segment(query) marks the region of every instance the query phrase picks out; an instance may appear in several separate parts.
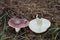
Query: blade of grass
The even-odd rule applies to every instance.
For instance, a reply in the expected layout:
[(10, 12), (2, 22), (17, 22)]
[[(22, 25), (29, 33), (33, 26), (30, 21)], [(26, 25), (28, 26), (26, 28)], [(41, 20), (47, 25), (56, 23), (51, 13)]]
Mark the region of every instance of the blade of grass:
[(55, 36), (56, 35), (52, 34), (52, 40), (54, 40)]
[(53, 32), (54, 33), (58, 31), (59, 29), (60, 31), (60, 28), (56, 28)]
[(56, 34), (55, 39), (56, 40), (57, 38), (57, 37), (60, 33), (60, 31)]
[(4, 16), (5, 21), (4, 22), (4, 27), (2, 31), (2, 35), (0, 40), (4, 40), (4, 36), (6, 25), (6, 18)]

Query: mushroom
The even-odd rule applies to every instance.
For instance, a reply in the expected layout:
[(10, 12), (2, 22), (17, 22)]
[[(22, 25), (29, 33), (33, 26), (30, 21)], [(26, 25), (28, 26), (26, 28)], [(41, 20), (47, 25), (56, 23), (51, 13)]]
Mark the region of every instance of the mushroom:
[(8, 25), (13, 28), (15, 28), (15, 31), (18, 32), (19, 32), (20, 29), (28, 26), (29, 22), (27, 19), (23, 19), (17, 18), (12, 18), (8, 21)]
[(38, 18), (38, 15), (36, 15), (36, 19), (31, 20), (29, 24), (29, 27), (33, 32), (38, 33), (42, 33), (46, 31), (48, 31), (46, 30), (50, 27), (51, 23), (50, 21), (44, 18)]

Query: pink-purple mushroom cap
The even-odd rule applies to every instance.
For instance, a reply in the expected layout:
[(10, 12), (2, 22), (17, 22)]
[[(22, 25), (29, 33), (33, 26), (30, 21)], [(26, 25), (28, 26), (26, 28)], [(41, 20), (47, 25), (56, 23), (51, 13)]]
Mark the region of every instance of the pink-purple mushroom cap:
[(23, 19), (17, 18), (12, 18), (8, 21), (8, 25), (13, 28), (23, 28), (28, 26), (29, 22), (27, 19)]

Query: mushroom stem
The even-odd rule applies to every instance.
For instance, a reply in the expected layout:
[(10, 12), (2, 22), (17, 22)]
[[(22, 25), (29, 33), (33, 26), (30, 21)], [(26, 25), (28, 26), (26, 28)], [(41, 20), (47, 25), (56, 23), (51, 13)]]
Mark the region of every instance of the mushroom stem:
[(38, 14), (37, 13), (36, 18), (37, 25), (42, 25), (42, 20), (38, 18)]
[(22, 28), (15, 28), (15, 31), (18, 32), (20, 32), (18, 31)]

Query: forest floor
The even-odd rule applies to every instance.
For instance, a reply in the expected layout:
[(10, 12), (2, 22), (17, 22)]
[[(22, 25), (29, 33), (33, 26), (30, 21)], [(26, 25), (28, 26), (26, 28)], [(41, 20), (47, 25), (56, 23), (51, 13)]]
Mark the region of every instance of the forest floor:
[[(60, 40), (60, 0), (0, 0), (0, 39), (2, 39), (2, 40)], [(20, 33), (16, 34), (15, 30), (14, 29), (8, 26), (7, 22), (8, 22), (9, 19), (15, 16), (20, 18), (25, 18), (27, 19), (30, 21), (33, 19), (36, 18), (36, 14), (38, 14), (39, 15), (39, 18), (43, 17), (43, 18), (45, 18), (51, 21), (51, 27), (45, 32), (44, 33), (41, 33), (41, 34), (39, 33), (39, 34), (32, 32), (29, 28), (30, 27), (22, 28), (19, 32)], [(4, 27), (7, 29), (3, 31)], [(8, 15), (6, 13), (8, 13)], [(7, 19), (5, 20), (5, 19)], [(5, 15), (6, 14), (6, 15)]]

